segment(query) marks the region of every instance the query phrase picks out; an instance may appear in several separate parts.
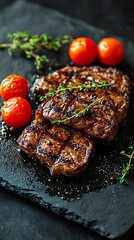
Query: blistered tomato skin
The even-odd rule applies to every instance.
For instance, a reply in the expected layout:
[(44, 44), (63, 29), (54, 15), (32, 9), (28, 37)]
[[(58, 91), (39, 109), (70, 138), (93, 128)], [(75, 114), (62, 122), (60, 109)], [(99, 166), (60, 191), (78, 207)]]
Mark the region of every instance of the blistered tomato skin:
[(4, 106), (3, 104), (1, 115), (2, 113), (2, 120), (9, 126), (15, 128), (20, 128), (26, 125), (27, 125), (31, 118), (32, 114), (32, 109), (29, 103), (26, 99), (19, 97), (14, 97), (5, 102)]
[(2, 97), (4, 101), (6, 101), (11, 98), (14, 97), (21, 97), (25, 98), (28, 92), (28, 85), (27, 80), (23, 77), (19, 75), (17, 75), (13, 74), (8, 76), (2, 81), (0, 89), (1, 94), (1, 98)]
[(115, 66), (119, 64), (123, 61), (125, 53), (123, 44), (118, 40), (114, 38), (103, 38), (99, 43), (97, 47), (98, 47), (98, 57), (102, 64), (109, 66)]
[(68, 50), (68, 54), (70, 58), (73, 63), (79, 66), (83, 66), (91, 64), (94, 62), (97, 56), (97, 47), (93, 40), (92, 40), (89, 38), (83, 37), (79, 37), (81, 38), (74, 39), (71, 43)]

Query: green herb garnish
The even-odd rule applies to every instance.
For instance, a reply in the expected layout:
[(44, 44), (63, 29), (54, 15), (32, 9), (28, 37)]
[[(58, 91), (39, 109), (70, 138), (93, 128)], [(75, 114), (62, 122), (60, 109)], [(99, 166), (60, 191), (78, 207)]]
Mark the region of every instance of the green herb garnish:
[(90, 107), (97, 104), (104, 99), (102, 98), (104, 97), (97, 99), (92, 103), (90, 105), (86, 104), (83, 104), (84, 109), (82, 110), (79, 109), (75, 111), (73, 115), (69, 117), (65, 118), (61, 120), (55, 119), (52, 120), (52, 124), (58, 124), (58, 125), (65, 122), (68, 123), (69, 123), (71, 119), (76, 118), (82, 117), (83, 116), (88, 112), (90, 111)]
[(37, 69), (39, 69), (43, 67), (44, 63), (50, 62), (49, 61), (49, 59), (47, 55), (41, 53), (43, 49), (47, 49), (55, 52), (59, 51), (62, 45), (70, 42), (73, 39), (69, 36), (67, 35), (61, 36), (63, 37), (58, 37), (55, 39), (53, 39), (48, 35), (44, 33), (39, 35), (40, 34), (36, 34), (32, 35), (28, 32), (19, 32), (21, 31), (14, 33), (10, 33), (9, 32), (8, 37), (12, 42), (10, 43), (1, 43), (0, 46), (1, 49), (6, 48), (8, 48), (8, 51), (9, 55), (12, 55), (16, 50), (19, 51), (23, 52), (26, 56), (28, 58), (32, 58), (34, 59), (34, 63)]
[(129, 147), (130, 150), (131, 148), (132, 152), (131, 154), (127, 154), (124, 150), (120, 152), (120, 154), (128, 158), (129, 159), (128, 163), (124, 164), (123, 163), (122, 172), (122, 176), (117, 178), (118, 181), (119, 179), (120, 183), (125, 183), (127, 182), (126, 175), (127, 175), (131, 172), (130, 171), (133, 167), (132, 160), (134, 157), (134, 148), (131, 144)]
[(54, 90), (56, 89), (51, 88), (45, 95), (40, 97), (40, 101), (42, 101), (46, 99), (47, 98), (52, 97), (59, 94), (60, 93), (66, 92), (67, 91), (71, 92), (77, 89), (80, 91), (82, 91), (86, 89), (89, 90), (93, 90), (93, 89), (97, 90), (98, 88), (105, 89), (111, 84), (105, 83), (107, 82), (103, 80), (102, 83), (103, 84), (98, 84), (94, 82), (89, 83), (91, 84), (85, 84), (81, 83), (80, 82), (78, 86), (73, 86), (71, 85), (67, 87), (66, 88), (64, 84), (60, 84), (58, 89)]

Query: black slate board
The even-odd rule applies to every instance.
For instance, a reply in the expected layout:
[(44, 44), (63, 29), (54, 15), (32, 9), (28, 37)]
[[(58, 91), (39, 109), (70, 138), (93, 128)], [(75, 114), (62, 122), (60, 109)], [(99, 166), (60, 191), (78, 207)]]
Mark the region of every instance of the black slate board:
[[(26, 155), (19, 152), (15, 138), (16, 136), (12, 134), (6, 137), (2, 137), (1, 141), (0, 176), (0, 185), (45, 207), (65, 217), (94, 230), (102, 235), (112, 239), (118, 238), (122, 236), (132, 228), (134, 224), (134, 210), (133, 206), (134, 198), (134, 183), (133, 172), (129, 178), (129, 182), (128, 186), (124, 186), (119, 183), (111, 184), (109, 180), (111, 176), (119, 176), (123, 159), (119, 155), (120, 150), (126, 149), (128, 145), (134, 143), (133, 132), (134, 99), (132, 99), (128, 117), (123, 127), (120, 129), (116, 138), (113, 143), (97, 145), (96, 155), (92, 164), (86, 174), (79, 179), (73, 179), (69, 180), (61, 178), (51, 177), (48, 170), (36, 162), (28, 159)], [(62, 34), (70, 34), (75, 37), (78, 36), (88, 36), (92, 38), (97, 42), (102, 38), (106, 36), (106, 32), (102, 30), (93, 27), (79, 20), (74, 20), (55, 11), (27, 3), (23, 1), (19, 1), (5, 9), (0, 16), (0, 27), (1, 31), (0, 42), (5, 41), (7, 32), (12, 31), (27, 30), (33, 33), (39, 33), (46, 32), (54, 36)], [(32, 85), (31, 77), (35, 71), (31, 62), (19, 56), (17, 56), (11, 59), (4, 50), (0, 55), (1, 80), (7, 75), (13, 73), (21, 74), (27, 77)], [(133, 81), (133, 75), (134, 55), (133, 53), (134, 45), (124, 41), (126, 49), (126, 61), (119, 67), (123, 70), (128, 73)], [(58, 55), (54, 55), (51, 64), (52, 68), (58, 68), (68, 63), (68, 59), (65, 55), (65, 50)], [(49, 72), (45, 68), (46, 73)], [(20, 133), (14, 133), (17, 135)]]

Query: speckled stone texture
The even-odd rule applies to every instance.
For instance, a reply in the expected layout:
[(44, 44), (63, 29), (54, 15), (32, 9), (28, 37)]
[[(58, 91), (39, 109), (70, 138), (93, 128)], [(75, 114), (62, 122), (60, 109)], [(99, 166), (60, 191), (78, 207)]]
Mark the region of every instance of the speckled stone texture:
[[(11, 190), (19, 195), (24, 197), (60, 215), (92, 230), (110, 239), (119, 239), (129, 231), (134, 225), (134, 209), (133, 205), (134, 199), (134, 180), (132, 172), (129, 178), (128, 186), (122, 186), (119, 182), (113, 184), (109, 181), (111, 176), (119, 176), (123, 160), (118, 153), (123, 149), (127, 149), (127, 146), (134, 143), (133, 130), (134, 99), (132, 99), (130, 108), (127, 120), (124, 125), (119, 131), (117, 136), (113, 142), (109, 144), (96, 144), (96, 155), (93, 162), (87, 172), (79, 179), (64, 179), (56, 177), (52, 178), (49, 174), (48, 170), (37, 162), (30, 159), (24, 154), (19, 151), (16, 141), (16, 136), (20, 133), (10, 134), (12, 136), (2, 137), (0, 144), (1, 145), (0, 160), (0, 185)], [(33, 33), (39, 33), (46, 32), (51, 35), (55, 36), (65, 34), (70, 34), (74, 37), (79, 36), (89, 36), (97, 42), (107, 35), (105, 31), (98, 29), (78, 20), (74, 20), (58, 12), (22, 1), (18, 1), (1, 12), (0, 19), (0, 30), (1, 28), (0, 42), (6, 41), (7, 32), (27, 30)], [(13, 73), (21, 74), (28, 77), (30, 87), (33, 82), (32, 74), (36, 72), (31, 61), (27, 60), (22, 56), (18, 55), (10, 58), (5, 50), (0, 53), (0, 59), (1, 79), (7, 75)], [(126, 61), (120, 67), (124, 72), (128, 73), (131, 78), (133, 78), (134, 55), (134, 45), (130, 42), (125, 41), (126, 55)], [(58, 68), (70, 62), (64, 49), (60, 54), (54, 55), (50, 64), (53, 69)], [(32, 102), (30, 94), (29, 99)], [(49, 71), (44, 69), (46, 73)]]

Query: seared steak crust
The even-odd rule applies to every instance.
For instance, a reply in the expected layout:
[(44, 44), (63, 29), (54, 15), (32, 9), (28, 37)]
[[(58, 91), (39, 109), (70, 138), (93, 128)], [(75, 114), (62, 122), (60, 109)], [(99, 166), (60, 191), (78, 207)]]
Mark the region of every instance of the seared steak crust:
[[(115, 68), (102, 68), (98, 66), (86, 67), (78, 67), (68, 66), (53, 72), (52, 74), (48, 76), (42, 77), (38, 80), (34, 88), (34, 92), (37, 94), (44, 95), (51, 88), (57, 89), (62, 82), (67, 88), (70, 85), (75, 86), (81, 83), (89, 84), (91, 81), (101, 84), (103, 80), (104, 81), (105, 81), (111, 85), (105, 90), (99, 90), (100, 93), (100, 91), (104, 94), (105, 94), (109, 97), (109, 101), (112, 100), (115, 106), (115, 110), (117, 114), (117, 119), (119, 123), (123, 121), (126, 116), (129, 104), (130, 84), (130, 82), (128, 76), (124, 74), (120, 71)], [(99, 93), (97, 89), (96, 94)]]
[(83, 110), (85, 108), (83, 104), (88, 104), (89, 106), (93, 103), (95, 99), (102, 98), (102, 100), (97, 104), (95, 104), (90, 107), (90, 111), (86, 113), (87, 114), (82, 117), (73, 118), (68, 122), (64, 122), (65, 125), (70, 125), (74, 127), (76, 129), (82, 130), (86, 133), (93, 137), (107, 141), (109, 141), (113, 139), (117, 131), (118, 127), (117, 119), (115, 113), (113, 104), (105, 94), (100, 93), (96, 94), (93, 92), (77, 92), (73, 93), (68, 92), (55, 96), (56, 97), (46, 99), (43, 103), (39, 105), (37, 110), (35, 116), (36, 119), (41, 122), (44, 119), (50, 120), (56, 119), (61, 120), (69, 117), (79, 110)]
[[(129, 103), (130, 85), (129, 78), (121, 72), (113, 68), (109, 68), (105, 69), (97, 66), (91, 67), (76, 67), (68, 66), (54, 72), (50, 75), (39, 79), (34, 88), (34, 93), (41, 95), (45, 95), (51, 88), (58, 89), (59, 85), (64, 83), (65, 87), (74, 86), (78, 86), (80, 83), (87, 84), (94, 82), (101, 84), (105, 81), (111, 85), (104, 89), (89, 90), (85, 89), (83, 91), (77, 90), (71, 92), (67, 91), (50, 98), (45, 99), (38, 107), (35, 114), (35, 120), (28, 126), (24, 130), (18, 139), (18, 143), (21, 149), (29, 155), (35, 158), (39, 159), (39, 161), (49, 167), (51, 174), (55, 175), (75, 176), (81, 174), (87, 167), (94, 153), (94, 144), (91, 136), (92, 136), (101, 140), (110, 141), (113, 139), (116, 134), (118, 127), (118, 123), (123, 121), (127, 113)], [(88, 105), (90, 110), (84, 116), (72, 118), (68, 122), (64, 121), (64, 125), (57, 125), (53, 125), (45, 120), (46, 119), (51, 121), (55, 119), (59, 120), (63, 120), (70, 117), (79, 110), (84, 110), (86, 104)], [(96, 99), (100, 99), (97, 105), (92, 103), (97, 100)], [(73, 128), (66, 126), (65, 125), (71, 125)], [(82, 132), (77, 131), (82, 129)]]
[(85, 136), (80, 132), (65, 126), (52, 125), (48, 123), (40, 123), (34, 120), (30, 125), (26, 127), (18, 139), (18, 143), (21, 149), (29, 155), (40, 160), (40, 162), (48, 166), (52, 175), (58, 174), (59, 175), (73, 176), (81, 174), (86, 168), (93, 155), (94, 151), (93, 140), (89, 136)]

